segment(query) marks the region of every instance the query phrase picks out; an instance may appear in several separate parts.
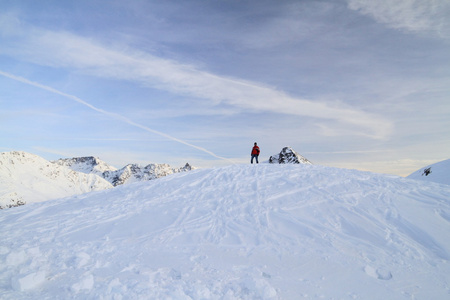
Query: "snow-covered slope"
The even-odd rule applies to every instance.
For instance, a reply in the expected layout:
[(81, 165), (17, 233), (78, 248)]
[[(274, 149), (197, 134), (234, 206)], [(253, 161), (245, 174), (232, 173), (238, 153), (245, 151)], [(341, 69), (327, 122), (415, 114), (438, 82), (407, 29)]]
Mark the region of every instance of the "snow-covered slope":
[(411, 179), (428, 181), (446, 184), (450, 185), (450, 159), (449, 159), (430, 165), (429, 165), (414, 172), (406, 177)]
[(313, 164), (307, 159), (299, 154), (290, 147), (284, 147), (281, 151), (280, 153), (270, 156), (268, 163), (283, 164), (289, 163), (294, 164)]
[(38, 203), (0, 211), (0, 299), (448, 299), (450, 276), (450, 186), (423, 182), (392, 176), (309, 165), (264, 165), (237, 165), (216, 169), (204, 169), (181, 173), (151, 181), (120, 186), (116, 188), (53, 201)]
[(28, 203), (37, 202), (69, 196), (113, 187), (110, 183), (98, 176), (93, 174), (86, 174), (73, 171), (65, 167), (50, 162), (38, 156), (29, 153), (16, 151), (0, 153), (0, 208), (4, 208)]

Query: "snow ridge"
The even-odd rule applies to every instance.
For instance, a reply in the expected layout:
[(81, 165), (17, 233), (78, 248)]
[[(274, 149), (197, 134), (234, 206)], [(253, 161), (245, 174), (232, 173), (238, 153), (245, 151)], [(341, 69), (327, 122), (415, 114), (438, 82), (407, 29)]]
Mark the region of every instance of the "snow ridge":
[(284, 147), (281, 151), (280, 153), (270, 156), (269, 161), (269, 163), (282, 164), (290, 163), (293, 164), (313, 164), (307, 159), (299, 154), (290, 147)]

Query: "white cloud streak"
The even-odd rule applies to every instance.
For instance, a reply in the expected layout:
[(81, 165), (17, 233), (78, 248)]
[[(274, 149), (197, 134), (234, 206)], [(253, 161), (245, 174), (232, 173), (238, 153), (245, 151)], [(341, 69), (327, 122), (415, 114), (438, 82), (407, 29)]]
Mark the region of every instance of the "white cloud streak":
[(136, 82), (143, 85), (179, 94), (206, 100), (208, 105), (225, 104), (246, 112), (268, 112), (324, 119), (336, 121), (353, 134), (366, 136), (377, 139), (383, 139), (390, 135), (392, 126), (391, 122), (379, 116), (342, 105), (332, 105), (322, 102), (296, 98), (276, 89), (249, 81), (220, 76), (203, 71), (191, 65), (182, 64), (171, 60), (160, 58), (150, 54), (131, 49), (115, 47), (111, 49), (95, 41), (66, 32), (57, 32), (18, 25), (16, 20), (5, 21), (5, 16), (2, 23), (8, 23), (8, 30), (2, 34), (9, 36), (8, 42), (0, 50), (0, 54), (4, 54), (42, 65), (74, 69), (89, 74), (101, 77)]
[(232, 163), (232, 161), (226, 158), (221, 157), (210, 151), (206, 149), (192, 144), (169, 135), (159, 131), (152, 129), (148, 127), (135, 122), (121, 115), (98, 108), (91, 104), (75, 96), (68, 94), (47, 86), (34, 82), (22, 77), (16, 76), (0, 70), (0, 75), (22, 83), (36, 87), (47, 91), (64, 97), (74, 101), (111, 118), (128, 124), (135, 127), (139, 128), (151, 133), (156, 134), (163, 137), (168, 139), (185, 145), (206, 153), (216, 158), (228, 161)]
[(348, 5), (350, 9), (357, 11), (365, 15), (369, 15), (378, 22), (385, 24), (390, 27), (398, 29), (404, 29), (413, 32), (419, 33), (426, 32), (432, 32), (442, 38), (450, 39), (450, 2), (447, 0), (426, 0), (428, 1), (419, 0), (348, 0)]

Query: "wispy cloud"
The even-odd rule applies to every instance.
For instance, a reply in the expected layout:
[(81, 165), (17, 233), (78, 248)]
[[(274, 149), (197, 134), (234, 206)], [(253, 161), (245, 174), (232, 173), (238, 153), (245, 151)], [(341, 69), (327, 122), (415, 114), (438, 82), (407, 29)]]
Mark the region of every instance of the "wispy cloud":
[(254, 82), (212, 74), (192, 65), (184, 64), (118, 45), (112, 46), (106, 46), (96, 41), (66, 32), (51, 31), (20, 24), (16, 19), (3, 17), (2, 25), (6, 23), (7, 32), (0, 28), (0, 34), (8, 35), (7, 43), (2, 46), (0, 53), (5, 54), (38, 64), (43, 65), (68, 68), (104, 78), (132, 81), (149, 87), (206, 100), (208, 105), (226, 104), (243, 111), (262, 112), (270, 112), (332, 120), (351, 128), (352, 134), (364, 135), (374, 138), (384, 138), (391, 133), (391, 123), (379, 116), (339, 104), (334, 104), (293, 97), (277, 89)]
[(216, 158), (229, 161), (229, 162), (234, 163), (227, 158), (221, 157), (210, 151), (206, 149), (187, 142), (164, 133), (150, 128), (141, 124), (135, 122), (119, 114), (107, 111), (103, 109), (98, 108), (91, 104), (73, 95), (68, 94), (55, 89), (27, 79), (22, 77), (16, 76), (0, 70), (0, 75), (23, 83), (29, 85), (42, 89), (47, 91), (64, 97), (79, 103), (97, 112), (112, 118), (119, 121), (123, 122), (141, 129), (151, 133), (156, 134), (163, 137), (168, 139), (185, 145), (206, 153)]
[(406, 30), (418, 33), (427, 32), (431, 32), (443, 38), (450, 39), (450, 2), (447, 0), (429, 0), (425, 1), (421, 0), (376, 0), (348, 0), (348, 4), (349, 8), (358, 11), (363, 14), (371, 16), (378, 22), (383, 23), (393, 28)]

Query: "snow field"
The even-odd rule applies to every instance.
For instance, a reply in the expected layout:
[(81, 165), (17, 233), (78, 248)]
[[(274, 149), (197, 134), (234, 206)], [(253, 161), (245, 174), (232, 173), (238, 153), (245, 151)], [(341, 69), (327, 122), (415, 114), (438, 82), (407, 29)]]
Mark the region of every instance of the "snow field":
[(450, 215), (449, 186), (417, 181), (391, 176), (348, 170), (306, 165), (233, 165), (226, 168), (197, 170), (173, 175), (152, 181), (121, 186), (112, 189), (0, 211), (0, 299), (289, 299), (447, 299), (450, 294)]

